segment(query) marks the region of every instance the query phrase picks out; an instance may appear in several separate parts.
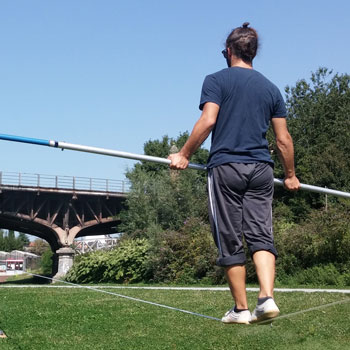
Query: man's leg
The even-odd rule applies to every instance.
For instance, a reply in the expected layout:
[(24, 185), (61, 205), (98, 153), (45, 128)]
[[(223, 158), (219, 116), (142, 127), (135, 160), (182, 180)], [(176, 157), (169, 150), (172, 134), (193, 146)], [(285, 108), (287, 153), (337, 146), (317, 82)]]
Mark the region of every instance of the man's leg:
[(259, 163), (256, 165), (243, 201), (243, 230), (247, 244), (253, 259), (255, 266), (260, 286), (259, 298), (273, 296), (273, 291), (275, 272), (275, 258), (277, 252), (274, 246), (274, 242), (272, 230), (272, 210), (273, 188), (273, 169), (269, 164)]
[(260, 286), (260, 290), (257, 304), (252, 314), (251, 322), (258, 322), (267, 319), (273, 318), (279, 315), (280, 312), (273, 298), (273, 292), (275, 272), (275, 255), (267, 251), (262, 250), (260, 251), (256, 251), (253, 255), (253, 259), (255, 266)]
[(246, 270), (244, 265), (233, 265), (235, 266), (226, 267), (225, 270), (226, 276), (231, 292), (233, 298), (235, 302), (236, 308), (243, 310), (248, 309), (247, 297), (246, 292)]
[(253, 259), (260, 286), (259, 298), (269, 297), (273, 297), (273, 293), (275, 273), (275, 258), (274, 254), (273, 254), (268, 251), (261, 250), (254, 253), (253, 255)]
[(274, 242), (272, 230), (272, 210), (273, 184), (273, 170), (271, 166), (267, 164), (260, 163), (255, 165), (255, 170), (251, 177), (249, 185), (243, 201), (243, 231), (245, 235), (246, 241), (253, 259), (255, 266), (260, 286), (260, 290), (257, 304), (252, 314), (251, 322), (258, 322), (262, 320), (275, 317), (279, 314), (279, 310), (273, 299), (273, 292), (275, 272), (275, 259), (277, 252), (274, 246)]
[(248, 309), (245, 285), (246, 271), (244, 266), (246, 259), (242, 241), (242, 201), (250, 171), (251, 166), (242, 164), (231, 164), (223, 165), (213, 169), (209, 169), (208, 178), (209, 212), (209, 216), (214, 239), (219, 251), (217, 262), (218, 266), (224, 266), (228, 283), (236, 306), (224, 314), (222, 320), (223, 323), (239, 323), (248, 324), (251, 319), (251, 314)]
[(235, 307), (230, 310), (223, 316), (222, 321), (224, 323), (234, 323), (249, 324), (251, 321), (251, 314), (248, 309), (245, 280), (246, 276), (246, 270), (244, 265), (232, 265), (225, 268), (226, 277), (235, 303)]

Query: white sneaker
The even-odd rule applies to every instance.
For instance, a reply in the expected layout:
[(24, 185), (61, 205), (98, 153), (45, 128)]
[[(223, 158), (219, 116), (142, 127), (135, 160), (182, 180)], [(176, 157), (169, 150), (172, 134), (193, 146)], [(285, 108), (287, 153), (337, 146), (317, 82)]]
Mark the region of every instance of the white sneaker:
[(280, 312), (279, 309), (276, 304), (272, 298), (270, 298), (260, 305), (257, 305), (252, 314), (251, 319), (251, 323), (258, 322), (268, 319), (274, 318), (278, 316)]
[(1, 330), (0, 331), (0, 338), (7, 338), (6, 334)]
[(251, 320), (251, 314), (249, 310), (239, 311), (241, 312), (235, 312), (233, 307), (232, 309), (226, 312), (224, 316), (221, 320), (222, 322), (227, 324), (231, 323), (244, 324), (249, 324)]

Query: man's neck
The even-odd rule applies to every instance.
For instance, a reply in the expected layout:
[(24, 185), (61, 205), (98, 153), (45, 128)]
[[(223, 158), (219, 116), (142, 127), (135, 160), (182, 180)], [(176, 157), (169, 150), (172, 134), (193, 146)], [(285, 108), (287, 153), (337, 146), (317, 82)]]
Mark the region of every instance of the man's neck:
[(244, 60), (232, 56), (231, 59), (231, 67), (239, 67), (249, 69), (253, 69), (252, 64), (247, 63), (243, 61)]

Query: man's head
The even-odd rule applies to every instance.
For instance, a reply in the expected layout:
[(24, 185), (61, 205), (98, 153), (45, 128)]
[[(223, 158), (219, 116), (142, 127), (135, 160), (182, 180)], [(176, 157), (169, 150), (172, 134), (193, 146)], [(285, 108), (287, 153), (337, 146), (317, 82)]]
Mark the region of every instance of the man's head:
[(253, 60), (256, 55), (258, 47), (258, 35), (255, 29), (248, 27), (250, 23), (246, 22), (241, 26), (234, 29), (229, 35), (226, 40), (226, 49), (222, 51), (229, 67), (231, 66), (231, 56), (233, 55), (242, 60), (246, 63), (251, 65)]

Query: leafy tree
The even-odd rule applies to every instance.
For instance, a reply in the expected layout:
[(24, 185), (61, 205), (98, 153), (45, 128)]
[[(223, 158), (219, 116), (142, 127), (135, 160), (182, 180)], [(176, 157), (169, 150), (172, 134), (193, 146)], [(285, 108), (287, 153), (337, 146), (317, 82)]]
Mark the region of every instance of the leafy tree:
[(4, 250), (4, 234), (2, 230), (0, 230), (0, 250)]
[(4, 251), (9, 252), (13, 250), (22, 250), (24, 246), (25, 246), (30, 242), (25, 234), (21, 233), (16, 237), (15, 233), (13, 230), (9, 230), (6, 235), (1, 229), (0, 231), (0, 250)]
[(48, 248), (42, 253), (41, 258), (41, 273), (44, 275), (50, 275), (52, 272), (52, 267), (53, 263), (52, 259), (53, 253), (51, 249), (52, 248)]
[(18, 244), (16, 240), (15, 234), (13, 230), (9, 230), (5, 240), (6, 244), (7, 251), (16, 250), (18, 248)]
[[(127, 209), (121, 213), (122, 223), (122, 231), (129, 235), (140, 235), (150, 237), (154, 236), (155, 232), (169, 229), (176, 230), (183, 226), (184, 222), (191, 217), (197, 217), (207, 220), (206, 177), (205, 172), (189, 170), (183, 171), (178, 171), (170, 170), (168, 166), (164, 165), (147, 162), (137, 163), (132, 170), (127, 173), (127, 177), (131, 182), (131, 191), (128, 196), (127, 201)], [(188, 138), (188, 133), (183, 133), (175, 140), (171, 139), (166, 136), (160, 141), (149, 141), (145, 144), (144, 149), (146, 154), (165, 158), (171, 151), (171, 147), (176, 146), (177, 150), (181, 148)], [(201, 148), (192, 156), (192, 161), (198, 163), (205, 163), (208, 156), (208, 151)]]
[[(151, 140), (147, 141), (144, 145), (144, 154), (163, 158), (167, 158), (170, 153), (175, 153), (171, 151), (173, 146), (174, 151), (180, 150), (187, 140), (190, 134), (186, 131), (186, 132), (180, 134), (177, 139), (172, 139), (167, 136), (163, 136), (162, 140)], [(134, 170), (135, 171), (142, 169), (142, 171), (152, 174), (156, 174), (161, 170), (168, 170), (168, 166), (156, 163), (148, 162), (142, 162), (135, 165)], [(207, 150), (203, 148), (199, 148), (193, 155), (190, 162), (202, 164), (206, 164), (209, 155)], [(131, 174), (133, 171), (127, 173), (127, 175)], [(201, 173), (205, 178), (205, 173)]]
[[(288, 127), (293, 138), (295, 150), (296, 172), (301, 181), (323, 187), (333, 188), (350, 192), (350, 174), (348, 170), (350, 166), (350, 76), (346, 74), (334, 74), (326, 68), (320, 68), (311, 75), (310, 83), (303, 79), (298, 81), (295, 86), (286, 88), (287, 100), (286, 98)], [(281, 189), (276, 189), (276, 198), (291, 207), (295, 217), (305, 218), (311, 208), (319, 208), (324, 206), (325, 196), (303, 191), (293, 195)], [(276, 175), (282, 178), (283, 172), (280, 163), (276, 160)], [(272, 150), (274, 147), (274, 140), (270, 130), (269, 139)], [(276, 152), (273, 152), (273, 159), (277, 159)], [(336, 201), (335, 196), (329, 200)]]
[(17, 239), (20, 248), (18, 249), (22, 250), (23, 248), (28, 246), (30, 241), (29, 240), (28, 236), (27, 235), (23, 233), (19, 233)]
[(45, 241), (41, 239), (36, 239), (32, 244), (29, 249), (30, 252), (37, 255), (41, 256), (48, 248), (49, 250), (49, 244)]

